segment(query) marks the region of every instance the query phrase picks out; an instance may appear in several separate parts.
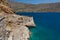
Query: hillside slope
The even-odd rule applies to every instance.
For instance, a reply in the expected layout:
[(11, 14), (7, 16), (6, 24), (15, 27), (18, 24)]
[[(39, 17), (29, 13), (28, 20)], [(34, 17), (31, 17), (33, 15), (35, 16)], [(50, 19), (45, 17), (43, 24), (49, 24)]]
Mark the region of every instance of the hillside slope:
[(9, 2), (9, 3), (13, 9), (17, 12), (60, 12), (60, 2), (56, 3), (52, 3), (44, 4), (27, 4), (15, 2)]

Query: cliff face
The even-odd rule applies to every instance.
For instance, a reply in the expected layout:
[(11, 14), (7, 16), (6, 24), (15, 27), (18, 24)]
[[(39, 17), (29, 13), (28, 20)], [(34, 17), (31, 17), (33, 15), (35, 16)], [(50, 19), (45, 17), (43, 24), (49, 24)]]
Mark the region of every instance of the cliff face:
[(42, 4), (27, 4), (16, 2), (9, 2), (10, 6), (11, 4), (11, 8), (12, 8), (18, 12), (59, 12), (60, 10), (60, 2), (54, 3)]
[(30, 32), (27, 26), (35, 26), (34, 22), (33, 21), (33, 17), (26, 16), (16, 15), (11, 9), (11, 8), (6, 5), (2, 4), (0, 4), (0, 6), (4, 6), (2, 7), (4, 8), (0, 7), (2, 11), (0, 13), (0, 40), (28, 40), (29, 36), (30, 36)]

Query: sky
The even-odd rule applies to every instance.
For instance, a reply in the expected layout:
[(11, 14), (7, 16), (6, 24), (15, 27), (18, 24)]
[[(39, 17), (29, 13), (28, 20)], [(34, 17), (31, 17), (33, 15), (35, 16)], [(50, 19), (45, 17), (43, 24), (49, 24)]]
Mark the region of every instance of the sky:
[(32, 4), (36, 4), (47, 3), (51, 3), (60, 2), (60, 0), (15, 0), (13, 1), (20, 2)]

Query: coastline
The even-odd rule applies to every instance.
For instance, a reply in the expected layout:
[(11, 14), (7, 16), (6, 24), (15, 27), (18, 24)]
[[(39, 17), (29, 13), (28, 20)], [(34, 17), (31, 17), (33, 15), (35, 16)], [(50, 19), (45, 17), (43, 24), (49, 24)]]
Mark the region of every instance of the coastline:
[[(5, 29), (7, 31), (6, 34), (7, 36), (5, 38), (6, 38), (6, 40), (28, 40), (30, 36), (30, 32), (29, 29), (27, 28), (31, 26), (35, 26), (34, 22), (33, 22), (33, 17), (29, 17), (29, 16), (21, 16), (21, 15), (16, 15), (16, 14), (7, 14), (7, 15), (4, 13), (3, 14), (0, 13), (1, 15), (0, 16), (5, 17), (5, 19), (3, 20), (4, 21), (3, 23), (6, 23), (4, 25), (7, 25), (5, 26)], [(8, 35), (9, 37), (7, 37)], [(25, 26), (28, 26), (28, 27)], [(3, 26), (4, 27), (4, 26)], [(9, 34), (9, 35), (8, 34)], [(20, 36), (21, 35), (21, 36)]]
[[(14, 14), (16, 13), (12, 10), (14, 9), (9, 8), (11, 7), (7, 5), (9, 3), (6, 2), (4, 1), (6, 0), (1, 0), (0, 3), (0, 10), (1, 8), (0, 13), (0, 39), (3, 40), (28, 40), (29, 36), (30, 36), (30, 32), (28, 28), (29, 27), (32, 26), (32, 27), (35, 26), (33, 19), (33, 17), (25, 16)], [(8, 3), (6, 4), (4, 3)], [(28, 27), (27, 27), (27, 26), (28, 26)]]

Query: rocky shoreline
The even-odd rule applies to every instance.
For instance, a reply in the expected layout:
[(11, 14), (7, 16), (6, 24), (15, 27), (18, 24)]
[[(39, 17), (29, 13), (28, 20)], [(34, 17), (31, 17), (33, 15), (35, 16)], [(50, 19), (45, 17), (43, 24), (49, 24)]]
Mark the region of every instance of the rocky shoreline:
[[(29, 26), (35, 26), (34, 22), (33, 21), (33, 17), (24, 16), (13, 14), (6, 14), (2, 12), (0, 14), (0, 19), (4, 18), (0, 23), (0, 27), (1, 25), (1, 24), (5, 26), (1, 26), (6, 28), (4, 28), (6, 32), (4, 36), (5, 36), (5, 40), (28, 40), (30, 35), (30, 32), (28, 28)], [(27, 25), (28, 27), (26, 27)], [(2, 30), (3, 30), (3, 29), (2, 28)]]
[(35, 26), (33, 19), (33, 17), (25, 16), (18, 15), (14, 13), (14, 12), (9, 6), (4, 3), (6, 3), (5, 0), (0, 0), (0, 40), (28, 40), (30, 36), (30, 32), (28, 28), (32, 26), (32, 27)]

